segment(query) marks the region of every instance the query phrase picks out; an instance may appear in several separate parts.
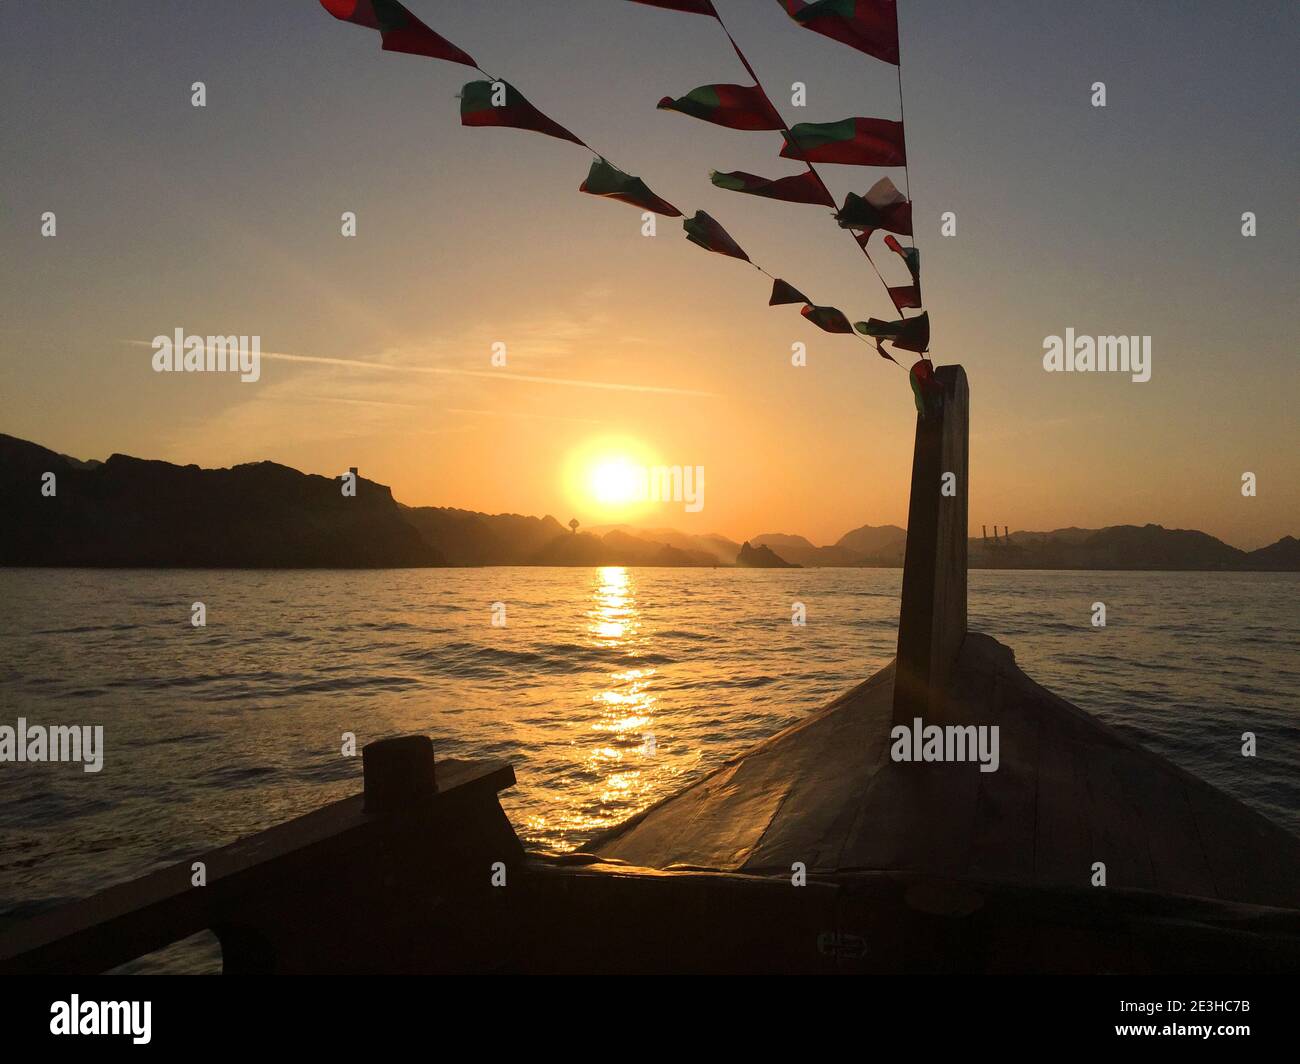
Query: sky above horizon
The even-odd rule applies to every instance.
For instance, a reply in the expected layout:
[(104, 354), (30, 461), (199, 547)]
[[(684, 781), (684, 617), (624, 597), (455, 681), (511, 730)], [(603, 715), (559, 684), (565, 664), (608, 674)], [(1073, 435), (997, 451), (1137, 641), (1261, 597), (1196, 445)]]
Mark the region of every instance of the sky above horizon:
[[(332, 476), (354, 466), (405, 502), (609, 523), (626, 517), (575, 487), (575, 463), (617, 455), (707, 471), (703, 508), (668, 502), (636, 511), (636, 523), (741, 538), (787, 531), (823, 544), (862, 524), (905, 524), (915, 412), (905, 375), (856, 338), (818, 332), (792, 307), (767, 307), (770, 282), (750, 266), (694, 248), (668, 217), (646, 238), (638, 209), (576, 193), (592, 158), (583, 148), (522, 130), (462, 128), (456, 96), (473, 69), (381, 50), (377, 33), (334, 20), (317, 2), (11, 4), (0, 49), (0, 232), (5, 248), (0, 304), (0, 430), (83, 459), (123, 453), (215, 467), (265, 459)], [(970, 524), (1040, 530), (1150, 522), (1204, 530), (1247, 550), (1300, 532), (1294, 213), (1297, 7), (1283, 2), (898, 2), (910, 181), (935, 362), (964, 365), (972, 394)], [(714, 21), (618, 0), (408, 0), (409, 9), (548, 114), (685, 211), (708, 210), (764, 268), (853, 319), (896, 317), (869, 264), (823, 208), (744, 197), (709, 185), (709, 169), (792, 175), (777, 132), (738, 132), (654, 108), (659, 97), (747, 77)], [(895, 68), (793, 24), (775, 0), (715, 0), (787, 122), (899, 116)], [(261, 336), (261, 380), (152, 371), (150, 339), (175, 331)], [(1043, 371), (1043, 338), (1065, 334), (1151, 336), (1152, 378)], [(902, 169), (819, 166), (838, 200)], [(871, 253), (893, 284), (907, 276), (874, 236)], [(357, 237), (340, 236), (341, 212), (357, 212)], [(790, 106), (792, 82), (807, 84), (808, 106)], [(956, 213), (957, 235), (940, 236), (940, 214)], [(206, 83), (206, 108), (191, 107), (192, 82)], [(41, 237), (44, 211), (56, 212), (57, 237)], [(1242, 212), (1256, 213), (1258, 235), (1242, 236)], [(790, 365), (794, 342), (807, 344), (808, 365)], [(1240, 493), (1246, 471), (1259, 478), (1256, 498)], [(507, 367), (490, 364), (495, 342), (506, 344)], [(1096, 81), (1106, 83), (1107, 106), (1091, 106)]]

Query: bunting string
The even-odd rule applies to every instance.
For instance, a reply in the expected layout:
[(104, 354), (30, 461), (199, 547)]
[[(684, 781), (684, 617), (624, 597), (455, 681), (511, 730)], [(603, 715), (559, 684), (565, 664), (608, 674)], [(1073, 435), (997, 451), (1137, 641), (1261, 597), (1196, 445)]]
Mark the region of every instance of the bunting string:
[[(782, 124), (782, 130), (788, 140), (792, 135), (791, 129), (771, 99), (757, 74), (714, 5), (710, 4), (712, 14), (731, 45), (739, 61)], [(854, 236), (854, 241), (868, 261), (880, 282), (887, 292), (889, 287), (871, 255), (864, 241), (858, 241)], [(829, 201), (834, 203), (835, 199), (812, 161), (804, 159), (804, 163)]]
[[(834, 140), (845, 131), (855, 142), (860, 135), (879, 140), (860, 152), (841, 153), (836, 161), (884, 165), (896, 157), (904, 167), (906, 193), (907, 229), (911, 231), (910, 171), (907, 166), (895, 0), (879, 0), (879, 9), (863, 18), (848, 18), (825, 2), (808, 4), (800, 0), (777, 0), (798, 24), (839, 41), (899, 68), (900, 122), (871, 119), (849, 119), (815, 126), (814, 139), (827, 136)], [(709, 16), (715, 19), (761, 98), (763, 112), (777, 120), (787, 142), (781, 156), (803, 160), (822, 198), (834, 207), (836, 201), (813, 163), (811, 150), (827, 151), (802, 145), (765, 89), (757, 73), (711, 0), (632, 0), (644, 4)], [(915, 252), (908, 262), (913, 282), (910, 286), (889, 286), (871, 254), (867, 243), (877, 221), (856, 234), (841, 220), (841, 228), (848, 228), (901, 318), (887, 335), (895, 346), (914, 343), (914, 337), (924, 336), (922, 347), (907, 346), (928, 360), (928, 319), (914, 327), (904, 328), (906, 308), (921, 308), (920, 285)], [(796, 179), (788, 178), (769, 181), (742, 174), (718, 175), (715, 171), (710, 178), (720, 187), (797, 202), (816, 202), (789, 187)], [(677, 106), (668, 107), (735, 128), (769, 128), (760, 124), (742, 126), (713, 114), (703, 114)], [(836, 320), (811, 303), (804, 310), (804, 316), (827, 329), (825, 322)], [(877, 214), (881, 213), (872, 195), (883, 185), (892, 190), (892, 183), (885, 179), (869, 192), (864, 201)], [(854, 327), (868, 335), (883, 322), (873, 319)], [(877, 339), (876, 347), (881, 356), (896, 361), (884, 352)], [(853, 199), (863, 204), (863, 197), (850, 196), (845, 209)], [(893, 151), (894, 130), (899, 141)], [(705, 86), (705, 90), (719, 90), (719, 86)], [(787, 186), (778, 194), (776, 185)], [(890, 202), (891, 214), (898, 208)], [(837, 221), (846, 212), (836, 212)]]
[[(461, 121), (464, 126), (500, 126), (534, 131), (582, 146), (595, 156), (589, 173), (579, 189), (583, 192), (623, 202), (667, 217), (683, 217), (682, 211), (653, 193), (641, 179), (621, 171), (587, 143), (537, 109), (510, 84), (482, 69), (472, 57), (429, 28), (396, 0), (320, 0), (323, 7), (336, 18), (379, 31), (384, 49), (460, 63), (474, 69), (488, 80), (467, 83), (460, 96)], [(807, 320), (828, 332), (848, 333), (869, 344), (873, 336), (878, 354), (904, 368), (881, 348), (880, 338), (910, 350), (923, 351), (926, 344), (917, 345), (918, 336), (928, 341), (928, 320), (922, 332), (917, 330), (921, 320), (851, 322), (837, 309), (807, 302), (801, 312)], [(775, 298), (780, 288), (796, 291), (749, 257), (720, 224), (701, 210), (684, 220), (682, 226), (689, 240), (706, 250), (742, 260), (773, 281), (773, 303), (790, 301)], [(714, 16), (788, 139), (792, 131), (772, 105), (756, 74), (709, 0), (638, 0), (656, 6)], [(829, 204), (835, 200), (809, 159), (804, 162)], [(889, 288), (862, 240), (857, 241), (882, 284)], [(742, 183), (753, 175), (725, 175)]]
[[(900, 123), (903, 129), (904, 147), (904, 167), (905, 186), (904, 193), (909, 204), (913, 203), (910, 193), (910, 175), (909, 164), (906, 158), (905, 140), (906, 132), (903, 99), (903, 90), (901, 78), (901, 55), (900, 60), (896, 67), (899, 99)], [(915, 247), (915, 235), (909, 235), (910, 246)]]

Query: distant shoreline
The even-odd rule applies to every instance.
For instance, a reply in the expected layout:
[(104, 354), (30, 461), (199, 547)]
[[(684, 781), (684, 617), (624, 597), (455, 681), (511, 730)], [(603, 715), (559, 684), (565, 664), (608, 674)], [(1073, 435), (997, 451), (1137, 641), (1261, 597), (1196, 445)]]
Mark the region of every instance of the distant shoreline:
[[(757, 571), (784, 571), (902, 570), (901, 565), (845, 565), (793, 566), (788, 569), (775, 570), (733, 565), (664, 565), (619, 563), (559, 565), (516, 563), (489, 563), (476, 565), (356, 566), (215, 566), (193, 565), (144, 566), (0, 564), (0, 571), (64, 570), (118, 572), (210, 571), (215, 572), (387, 572), (402, 570), (457, 571), (513, 568), (528, 569), (597, 569), (608, 568), (711, 571), (718, 569), (750, 572)], [(1040, 572), (1158, 573), (1164, 572), (1215, 573), (1239, 575), (1294, 574), (1300, 571), (1293, 569), (1233, 568), (1145, 567), (1112, 568), (1093, 567), (998, 566), (969, 565), (969, 571)]]
[[(902, 568), (908, 532), (898, 525), (865, 525), (849, 530), (834, 543), (819, 545), (796, 533), (766, 532), (737, 542), (723, 535), (627, 525), (581, 526), (577, 520), (400, 504), (387, 486), (355, 476), (328, 478), (265, 461), (212, 470), (112, 454), (105, 462), (76, 460), (26, 440), (0, 435), (0, 567), (31, 568), (321, 570), (502, 567), (765, 568)], [(966, 565), (971, 570), (1075, 571), (1300, 572), (1300, 539), (1289, 535), (1257, 550), (1244, 551), (1201, 531), (1148, 524), (1013, 532), (1006, 528), (967, 538)]]

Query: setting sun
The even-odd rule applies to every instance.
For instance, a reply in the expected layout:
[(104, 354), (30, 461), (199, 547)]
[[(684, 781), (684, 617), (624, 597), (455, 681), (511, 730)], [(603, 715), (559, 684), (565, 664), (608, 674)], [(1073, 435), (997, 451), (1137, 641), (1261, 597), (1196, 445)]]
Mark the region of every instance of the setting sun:
[(643, 479), (642, 469), (624, 457), (617, 457), (602, 462), (593, 469), (590, 481), (590, 491), (597, 501), (603, 504), (616, 506), (625, 505), (637, 499)]
[(619, 436), (588, 440), (568, 457), (565, 472), (565, 491), (571, 504), (587, 517), (602, 520), (626, 520), (644, 512), (649, 504), (645, 490), (646, 470), (656, 462), (655, 455), (647, 445), (637, 439)]

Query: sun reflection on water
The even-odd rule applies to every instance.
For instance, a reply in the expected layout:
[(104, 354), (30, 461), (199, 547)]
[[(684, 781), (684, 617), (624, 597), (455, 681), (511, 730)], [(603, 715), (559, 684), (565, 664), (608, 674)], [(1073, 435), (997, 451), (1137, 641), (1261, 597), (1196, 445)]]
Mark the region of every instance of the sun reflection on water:
[(572, 826), (594, 831), (618, 822), (642, 804), (642, 798), (654, 787), (649, 761), (654, 749), (653, 728), (655, 696), (650, 691), (658, 669), (635, 664), (644, 649), (634, 578), (627, 568), (605, 566), (596, 571), (587, 618), (587, 638), (591, 645), (622, 655), (628, 663), (607, 673), (605, 685), (590, 696), (589, 703), (595, 712), (588, 726), (595, 743), (584, 751), (583, 767), (592, 784), (564, 814)]
[(588, 612), (588, 633), (595, 645), (606, 647), (616, 647), (635, 636), (639, 627), (632, 581), (627, 569), (622, 567), (604, 567), (597, 570), (597, 582), (592, 596), (594, 605)]

